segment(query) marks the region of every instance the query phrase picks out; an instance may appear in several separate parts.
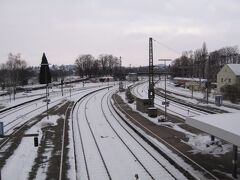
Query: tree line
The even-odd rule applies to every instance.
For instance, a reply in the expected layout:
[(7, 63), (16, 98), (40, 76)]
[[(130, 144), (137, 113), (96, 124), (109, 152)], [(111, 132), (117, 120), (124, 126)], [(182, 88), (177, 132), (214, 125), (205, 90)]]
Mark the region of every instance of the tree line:
[(224, 47), (214, 51), (210, 52), (209, 53), (206, 47), (206, 43), (204, 42), (201, 48), (194, 51), (190, 50), (191, 51), (186, 51), (182, 53), (181, 57), (178, 58), (174, 60), (171, 66), (171, 70), (173, 74), (174, 77), (185, 77), (204, 78), (214, 82), (216, 82), (217, 76), (217, 74), (224, 65), (227, 64), (234, 63), (239, 64), (240, 62), (240, 56), (239, 51), (237, 46), (232, 46)]
[(9, 53), (8, 58), (8, 60), (4, 63), (0, 65), (0, 81), (2, 88), (3, 86), (10, 87), (15, 87), (18, 85), (23, 85), (27, 83), (27, 81), (33, 74), (31, 67), (29, 67), (27, 66), (27, 62), (22, 58), (20, 53), (17, 54)]
[[(111, 76), (121, 78), (121, 74), (125, 74), (131, 70), (129, 68), (125, 68), (120, 66), (120, 58), (110, 54), (102, 54), (97, 57), (99, 58), (95, 58), (90, 54), (84, 54), (78, 56), (75, 60), (74, 65), (52, 65), (48, 67), (50, 71), (46, 70), (47, 74), (51, 73), (51, 79), (48, 80), (48, 82), (55, 81), (63, 80), (67, 76), (74, 75), (78, 75), (81, 77), (85, 76), (86, 77)], [(0, 84), (2, 89), (10, 88), (16, 89), (17, 86), (27, 85), (29, 80), (33, 78), (38, 79), (38, 83), (43, 84), (45, 83), (45, 68), (48, 68), (45, 66), (36, 67), (28, 66), (26, 60), (23, 59), (20, 53), (15, 54), (9, 53), (8, 57), (6, 62), (0, 65)], [(45, 53), (43, 53), (42, 62), (39, 57), (39, 62), (44, 63), (48, 63)]]
[(84, 55), (80, 55), (76, 58), (75, 63), (78, 75), (82, 77), (85, 76), (91, 77), (106, 76), (110, 76), (119, 77), (122, 71), (120, 63), (120, 58), (110, 54), (102, 54), (97, 57), (99, 58), (95, 58), (90, 54), (82, 54)]
[[(0, 64), (0, 85), (2, 90), (12, 91), (16, 91), (17, 86), (23, 86), (29, 84), (29, 80), (32, 79), (36, 79), (36, 83), (44, 84), (46, 82), (43, 80), (41, 80), (40, 75), (40, 69), (42, 68), (38, 67), (28, 66), (27, 61), (23, 59), (20, 53), (14, 54), (9, 52), (7, 60), (5, 63)], [(48, 82), (55, 81), (59, 81), (59, 78), (63, 80), (66, 76), (71, 75), (73, 75), (75, 71), (74, 70), (71, 65), (53, 65), (50, 67), (51, 75), (51, 80), (48, 80)], [(43, 75), (45, 79), (45, 72), (43, 72)], [(39, 63), (41, 61), (40, 57), (39, 59)]]

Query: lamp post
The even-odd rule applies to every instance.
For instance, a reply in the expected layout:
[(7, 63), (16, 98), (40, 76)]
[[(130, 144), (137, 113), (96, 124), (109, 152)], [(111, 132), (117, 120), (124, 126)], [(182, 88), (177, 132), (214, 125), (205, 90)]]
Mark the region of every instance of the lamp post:
[(160, 61), (164, 61), (165, 73), (164, 72), (165, 76), (165, 90), (164, 99), (165, 99), (163, 103), (161, 104), (164, 104), (165, 108), (165, 122), (167, 119), (167, 107), (169, 104), (169, 100), (167, 103), (166, 96), (166, 61), (171, 61), (171, 59), (157, 59)]

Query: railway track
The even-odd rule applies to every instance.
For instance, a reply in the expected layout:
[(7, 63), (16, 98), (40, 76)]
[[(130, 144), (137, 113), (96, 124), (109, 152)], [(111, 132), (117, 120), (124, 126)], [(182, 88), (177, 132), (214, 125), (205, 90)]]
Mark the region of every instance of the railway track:
[[(113, 92), (102, 92), (104, 91), (95, 92), (87, 97), (82, 98), (76, 106), (75, 115), (75, 123), (73, 118), (72, 120), (74, 125), (78, 127), (74, 129), (75, 133), (75, 146), (76, 162), (82, 162), (82, 164), (77, 163), (78, 179), (120, 179), (132, 179), (136, 176), (138, 176), (142, 179), (159, 179), (163, 178), (170, 179), (187, 179), (182, 175), (177, 174), (182, 178), (176, 178), (176, 172), (170, 172), (167, 167), (171, 166), (168, 162), (155, 151), (133, 132), (120, 123), (121, 120), (114, 110), (110, 102), (110, 98)], [(101, 109), (94, 112), (99, 115), (97, 120), (92, 114), (92, 110), (90, 113), (91, 105), (93, 101), (100, 104)], [(108, 142), (101, 142), (110, 137), (115, 139), (113, 143), (112, 140), (107, 140)], [(99, 94), (103, 94), (101, 100), (96, 101), (99, 97)], [(106, 150), (106, 146), (114, 148), (111, 150)], [(91, 154), (94, 154), (94, 166), (92, 158)], [(113, 144), (118, 147), (117, 149), (112, 146)], [(119, 172), (116, 172), (117, 168), (121, 175), (119, 178)], [(116, 153), (120, 156), (120, 158), (116, 157)], [(122, 152), (125, 156), (121, 157)], [(100, 130), (101, 126), (104, 132)], [(101, 114), (104, 118), (100, 118)], [(133, 165), (129, 167), (129, 163)], [(127, 170), (124, 166), (128, 166)], [(125, 172), (121, 170), (125, 168)], [(116, 152), (113, 152), (115, 148)], [(135, 169), (136, 173), (133, 170)]]
[[(80, 172), (82, 172), (77, 174), (77, 179), (81, 179), (81, 178), (90, 180), (91, 179), (96, 179), (98, 178), (93, 176), (96, 174), (97, 176), (99, 175), (103, 176), (104, 179), (111, 179), (108, 169), (104, 160), (98, 144), (96, 138), (90, 125), (89, 122), (86, 110), (88, 101), (89, 102), (90, 98), (89, 98), (85, 104), (82, 103), (90, 96), (90, 97), (93, 97), (95, 92), (99, 92), (98, 91), (94, 91), (92, 92), (87, 94), (78, 100), (74, 105), (74, 109), (76, 109), (76, 114), (74, 117), (74, 113), (72, 110), (72, 118), (74, 143), (75, 158), (76, 166), (76, 168), (75, 166), (77, 173), (79, 169)], [(85, 121), (80, 120), (79, 116), (80, 110), (80, 106), (83, 104), (84, 108), (82, 108), (82, 110), (81, 114), (84, 115)], [(87, 152), (91, 151), (92, 155), (94, 155), (94, 159), (90, 162), (89, 157), (88, 159)], [(80, 165), (82, 166), (77, 165), (77, 161), (83, 162), (85, 162)], [(88, 135), (93, 138), (90, 139), (85, 135)], [(79, 139), (77, 139), (75, 133), (79, 133), (77, 135)], [(88, 167), (92, 165), (93, 167), (91, 168)], [(86, 126), (83, 129), (82, 126)], [(84, 141), (88, 140), (87, 143)], [(81, 153), (80, 157), (79, 153)], [(81, 126), (80, 124), (81, 121)], [(75, 127), (76, 129), (73, 128)]]
[(65, 115), (63, 126), (62, 132), (63, 130), (62, 137), (62, 141), (61, 152), (59, 170), (59, 178), (57, 179), (62, 180), (65, 178), (66, 174), (64, 170), (64, 156), (66, 157), (65, 151), (66, 145), (66, 140), (65, 142), (66, 137), (65, 137), (67, 133), (68, 129), (66, 128), (66, 124), (71, 112), (73, 105), (73, 103), (70, 103), (66, 110)]
[[(25, 108), (34, 106), (35, 108), (28, 109), (27, 112), (20, 115), (15, 116), (11, 117), (11, 120), (4, 122), (4, 132), (6, 136), (1, 142), (0, 140), (0, 148), (1, 148), (10, 141), (13, 136), (31, 122), (31, 119), (38, 110), (43, 111), (43, 110), (46, 106), (46, 104), (35, 107), (36, 101), (34, 104), (30, 103), (30, 105), (25, 104), (25, 105), (23, 108), (22, 106), (15, 110), (13, 109), (6, 114), (4, 114), (1, 118), (7, 117), (8, 116), (13, 115), (19, 111), (19, 108), (22, 110), (22, 108), (25, 109)], [(61, 102), (62, 100), (66, 99), (66, 95), (62, 97), (58, 98), (53, 101), (52, 100), (49, 104), (50, 107), (50, 105), (54, 106)], [(96, 86), (95, 86), (88, 89), (88, 88), (78, 92), (72, 94), (73, 97), (82, 93), (86, 93), (87, 92), (93, 88), (96, 88)]]
[[(171, 162), (176, 165), (181, 163), (177, 162), (178, 160), (169, 156), (165, 152), (164, 150), (150, 138), (147, 136), (145, 135), (148, 134), (171, 149), (187, 162), (195, 166), (203, 172), (208, 179), (214, 179), (219, 180), (219, 178), (199, 164), (183, 153), (158, 135), (153, 131), (152, 131), (150, 127), (147, 127), (145, 126), (131, 115), (132, 114), (129, 114), (118, 104), (116, 100), (114, 100), (118, 109), (119, 115), (123, 117), (123, 116), (127, 116), (129, 120), (125, 120), (123, 121), (127, 124), (144, 139), (150, 144), (158, 150), (158, 152), (162, 154), (169, 162)], [(195, 179), (193, 178), (200, 179), (192, 172), (191, 172), (190, 168), (184, 169), (180, 166), (181, 167), (177, 166), (183, 172), (185, 171), (189, 175), (193, 177), (191, 177), (188, 179)], [(139, 131), (139, 128), (143, 129), (141, 130), (143, 131)], [(130, 123), (133, 122), (135, 123)]]
[[(46, 107), (46, 103), (42, 103), (42, 99), (37, 99), (33, 102), (34, 101), (30, 101), (29, 103), (20, 104), (20, 105), (13, 108), (2, 113), (0, 113), (0, 119), (3, 119), (5, 132), (5, 133), (9, 133), (12, 130), (17, 127), (22, 123), (25, 122), (25, 118), (29, 115), (41, 109)], [(78, 88), (74, 90), (77, 93), (73, 93), (72, 96), (78, 95), (79, 93), (83, 93), (89, 91), (90, 89), (98, 87), (99, 86), (92, 86), (94, 87), (86, 88)], [(54, 104), (56, 104), (56, 102), (60, 102), (60, 101), (65, 99), (68, 95), (63, 96), (63, 97), (58, 94), (54, 94), (49, 98), (55, 98), (60, 96), (60, 98), (58, 98), (55, 100), (49, 103), (49, 105)], [(23, 110), (27, 111), (27, 112), (20, 115), (17, 112), (21, 110), (21, 111)], [(12, 119), (8, 121), (4, 120), (5, 117), (6, 118), (10, 119)], [(40, 102), (41, 103), (40, 105), (36, 104)], [(35, 107), (37, 108), (32, 108)]]
[[(219, 111), (215, 111), (201, 107), (191, 103), (183, 101), (183, 100), (172, 97), (169, 95), (167, 95), (167, 99), (170, 103), (170, 105), (167, 109), (171, 114), (178, 115), (180, 118), (185, 119), (185, 118), (190, 116), (205, 115), (210, 114), (219, 113)], [(162, 110), (164, 110), (165, 106), (161, 103), (165, 101), (164, 98), (164, 94), (159, 91), (157, 91), (156, 94), (158, 96), (155, 96), (155, 106)], [(143, 93), (147, 94), (147, 84), (143, 84), (143, 85), (138, 86), (133, 89), (133, 92), (135, 96), (139, 97), (143, 97), (142, 93), (143, 95)], [(144, 96), (145, 98), (146, 96), (146, 95)]]
[[(175, 174), (168, 169), (166, 168), (166, 164), (162, 163), (164, 162), (166, 163), (162, 156), (159, 159), (159, 154), (156, 154), (156, 152), (153, 152), (152, 149), (145, 145), (144, 147), (143, 143), (144, 144), (138, 136), (131, 131), (132, 130), (125, 126), (124, 125), (122, 119), (120, 118), (119, 117), (115, 109), (114, 110), (114, 106), (110, 99), (111, 98), (113, 93), (107, 96), (107, 103), (109, 110), (109, 112), (113, 115), (114, 119), (115, 120), (111, 120), (109, 119), (105, 116), (106, 119), (109, 125), (129, 150), (142, 166), (146, 171), (152, 179), (157, 179), (161, 177), (157, 177), (159, 176), (154, 177), (154, 172), (151, 172), (151, 170), (148, 170), (147, 166), (145, 166), (143, 160), (142, 161), (141, 157), (145, 157), (142, 154), (139, 159), (135, 154), (133, 150), (131, 150), (130, 146), (133, 146), (135, 141), (137, 145), (141, 147), (143, 152), (149, 155), (148, 158), (153, 160), (156, 164), (153, 166), (159, 168), (159, 170), (160, 172), (160, 169), (164, 169), (172, 178), (173, 179), (177, 179)], [(132, 138), (133, 142), (125, 143), (125, 141), (129, 141), (129, 137), (121, 137), (120, 133), (116, 131), (120, 129), (121, 127), (123, 131)], [(104, 113), (103, 107), (102, 105), (102, 110)], [(106, 95), (105, 93), (104, 97)], [(149, 167), (150, 169), (152, 168), (150, 167)], [(131, 148), (134, 149), (133, 147)]]
[[(11, 148), (12, 144), (14, 147), (14, 149), (17, 149), (22, 137), (24, 136), (25, 132), (37, 123), (41, 121), (41, 119), (45, 117), (44, 115), (41, 115), (40, 120), (38, 120), (28, 117), (25, 122), (17, 122), (15, 123), (19, 125), (12, 126), (10, 127), (14, 129), (13, 130), (10, 134), (10, 132), (4, 137), (0, 143), (0, 149), (4, 151), (1, 152), (3, 152), (7, 151), (7, 149)], [(66, 128), (66, 122), (71, 110), (72, 106), (72, 104), (68, 104), (70, 105), (66, 108), (64, 119), (63, 127), (61, 128), (62, 136), (59, 138), (61, 143), (61, 149), (58, 150), (59, 154), (59, 159), (60, 164), (57, 164), (57, 166), (56, 170), (57, 172), (59, 167), (59, 173), (58, 171), (57, 174), (55, 174), (55, 177), (61, 179), (66, 179), (66, 171), (68, 164), (67, 166), (65, 147), (66, 149), (66, 140), (65, 142), (66, 135), (68, 131)], [(80, 92), (73, 93), (72, 96), (74, 99), (74, 96), (80, 95), (81, 96), (88, 93), (89, 91), (93, 91), (95, 90), (91, 88), (89, 89), (85, 89)], [(59, 109), (55, 105), (59, 103), (67, 97), (62, 97), (57, 99), (56, 99), (50, 103), (53, 103), (56, 111)], [(3, 167), (6, 162), (6, 161), (12, 154), (11, 152), (11, 154), (1, 158), (1, 162), (0, 166)], [(44, 106), (33, 109), (37, 111), (41, 108), (45, 108), (45, 104)], [(66, 103), (64, 101), (59, 107), (64, 107), (62, 106)], [(99, 89), (99, 86), (96, 86), (95, 89)], [(26, 113), (31, 113), (34, 111), (33, 110), (29, 112)], [(14, 142), (16, 141), (19, 143), (15, 143), (11, 144)], [(58, 146), (54, 146), (54, 148), (58, 148)], [(10, 144), (7, 142), (12, 142), (10, 143)], [(17, 120), (21, 121), (20, 119)]]

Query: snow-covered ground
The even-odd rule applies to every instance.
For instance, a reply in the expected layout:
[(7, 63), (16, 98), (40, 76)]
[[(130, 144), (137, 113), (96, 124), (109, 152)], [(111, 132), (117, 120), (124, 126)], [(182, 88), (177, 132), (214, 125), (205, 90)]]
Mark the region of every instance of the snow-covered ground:
[[(194, 150), (191, 152), (195, 153), (210, 154), (217, 156), (221, 154), (224, 154), (232, 150), (232, 145), (230, 144), (222, 144), (217, 138), (216, 141), (219, 141), (217, 144), (211, 144), (211, 139), (210, 135), (204, 134), (194, 134), (182, 128), (178, 124), (169, 122), (158, 122), (158, 117), (156, 118), (152, 118), (148, 117), (148, 115), (144, 113), (141, 113), (142, 115), (154, 123), (163, 126), (174, 129), (175, 130), (184, 133), (185, 135), (188, 139), (188, 141), (183, 143), (189, 144)], [(192, 117), (202, 115), (206, 115), (203, 117), (207, 117), (206, 113), (202, 113), (202, 114), (195, 110), (188, 109), (184, 109), (180, 105), (180, 108), (176, 106), (173, 106), (173, 105), (172, 101), (166, 111), (182, 118)], [(141, 98), (147, 98), (147, 93), (148, 85), (149, 84), (145, 83), (133, 88), (133, 94)], [(164, 100), (165, 99), (156, 97), (154, 102), (156, 107), (160, 109), (164, 110), (164, 106), (160, 106), (159, 104), (164, 101)], [(238, 117), (240, 113), (240, 111), (235, 109), (223, 107), (221, 108), (230, 112), (234, 112)], [(136, 112), (136, 105), (135, 103), (133, 104), (129, 104)], [(181, 93), (181, 88), (178, 89), (174, 87), (175, 88), (175, 92)], [(227, 119), (225, 119), (225, 123), (227, 126), (231, 125)], [(120, 94), (125, 101), (126, 102), (124, 93), (120, 93)], [(188, 100), (192, 102), (192, 104), (195, 100), (185, 98), (186, 101)], [(224, 122), (221, 121), (222, 124), (221, 127), (224, 128)], [(183, 99), (185, 99), (182, 97), (177, 97)], [(239, 125), (235, 125), (236, 128)], [(185, 95), (187, 94), (186, 92)], [(217, 115), (220, 116), (222, 115)]]
[[(2, 169), (2, 179), (4, 180), (27, 179), (29, 173), (33, 165), (35, 159), (37, 155), (38, 148), (34, 146), (33, 141), (33, 137), (25, 137), (9, 159), (7, 159), (6, 164)], [(35, 102), (30, 105), (23, 106), (17, 110), (10, 110), (6, 112), (0, 114), (0, 119), (4, 124), (4, 128), (5, 134), (9, 134), (13, 132), (15, 127), (19, 126), (30, 119), (42, 114), (46, 111), (46, 102), (40, 100)], [(91, 91), (104, 87), (106, 87), (107, 83), (86, 83), (83, 88), (83, 83), (79, 83), (74, 85), (71, 89), (71, 94), (70, 92), (70, 88), (65, 88), (64, 96), (62, 98), (60, 89), (55, 88), (50, 91), (49, 99), (51, 100), (49, 104), (49, 109), (56, 106), (64, 100), (74, 101)], [(39, 143), (43, 137), (41, 130), (45, 125), (56, 126), (56, 120), (60, 117), (57, 115), (50, 115), (48, 120), (46, 117), (36, 124), (30, 129), (25, 133), (38, 133)], [(6, 100), (1, 102), (6, 107), (10, 107), (30, 100), (31, 98), (27, 96), (21, 97), (21, 93), (18, 98), (14, 101), (10, 101)], [(48, 166), (46, 161), (46, 165), (40, 167), (37, 172), (36, 179), (46, 179), (46, 173)], [(74, 172), (74, 163), (71, 150), (68, 156), (72, 159), (70, 162), (72, 166), (69, 171), (70, 173)], [(38, 96), (37, 94), (41, 93), (45, 95), (45, 90), (40, 90), (32, 91), (31, 94)], [(49, 157), (47, 159), (51, 156), (51, 149), (47, 150), (43, 156)], [(8, 148), (6, 147), (0, 150), (3, 152)], [(74, 179), (74, 175), (71, 175), (71, 179)], [(55, 91), (56, 93), (50, 93)], [(21, 162), (20, 164), (17, 162)]]
[[(138, 141), (134, 140), (122, 127), (118, 122), (122, 122), (121, 121), (117, 114), (113, 111), (109, 110), (108, 104), (110, 103), (108, 96), (113, 92), (105, 90), (90, 97), (83, 100), (77, 112), (77, 108), (74, 116), (75, 121), (73, 125), (75, 134), (75, 145), (77, 158), (78, 176), (83, 179), (87, 179), (88, 175), (89, 175), (91, 179), (108, 179), (106, 170), (103, 165), (101, 157), (104, 159), (110, 175), (114, 179), (133, 179), (137, 173), (140, 179), (152, 179), (144, 169), (144, 166), (155, 179), (173, 179), (173, 177), (162, 167), (163, 166), (167, 169), (179, 179), (187, 179), (170, 164), (132, 131), (127, 127), (131, 134), (133, 136), (138, 139)], [(148, 149), (151, 154), (163, 164), (162, 166), (143, 149), (142, 146)], [(99, 149), (95, 148), (98, 143)], [(123, 126), (127, 126), (125, 124), (121, 123)], [(78, 122), (77, 120), (77, 116), (79, 116)], [(83, 117), (85, 113), (86, 117)]]
[[(118, 118), (114, 120), (113, 116), (118, 116), (110, 110), (108, 106), (109, 102), (108, 95), (112, 93), (112, 90), (109, 91), (105, 90), (82, 102), (88, 105), (80, 107), (79, 112), (74, 112), (74, 122), (69, 122), (70, 127), (69, 129), (70, 139), (68, 147), (69, 149), (68, 155), (70, 168), (68, 171), (68, 177), (73, 180), (76, 179), (76, 175), (84, 179), (87, 177), (86, 166), (82, 152), (82, 146), (80, 137), (77, 133), (79, 127), (81, 132), (84, 145), (88, 166), (92, 168), (90, 171), (92, 179), (106, 179), (106, 173), (104, 168), (93, 140), (88, 125), (90, 125), (95, 135), (97, 142), (111, 174), (114, 179), (134, 179), (136, 173), (142, 179), (149, 179), (149, 175), (145, 171), (141, 165), (136, 160), (137, 156), (155, 177), (162, 177), (164, 174), (167, 179), (173, 179), (164, 169), (161, 171), (159, 165), (154, 162), (129, 135), (121, 127), (117, 122), (118, 121), (124, 126), (127, 126)], [(22, 139), (21, 143), (12, 156), (6, 161), (6, 165), (2, 169), (2, 180), (27, 179), (28, 175), (33, 165), (38, 152), (38, 148), (33, 146), (33, 137), (27, 137)], [(19, 125), (36, 116), (42, 114), (46, 111), (46, 102), (39, 100), (15, 112), (9, 111), (10, 114), (0, 114), (0, 121), (4, 121), (6, 131), (8, 135), (12, 132), (15, 125)], [(107, 86), (109, 83), (85, 83), (84, 88), (82, 82), (71, 87), (66, 87), (62, 98), (61, 93), (61, 89), (56, 87), (50, 90), (50, 96), (51, 102), (48, 108), (56, 107), (64, 100), (75, 101), (82, 97), (89, 92)], [(186, 134), (189, 138), (188, 144), (192, 146), (194, 150), (193, 153), (205, 152), (201, 149), (209, 143), (209, 137), (204, 134), (200, 135), (193, 134), (187, 131), (176, 124), (168, 122), (159, 124), (156, 118), (147, 118), (151, 121), (159, 125), (164, 125), (175, 130)], [(1, 105), (8, 107), (13, 106), (37, 97), (45, 96), (45, 89), (23, 94), (18, 94), (15, 101), (10, 101), (8, 96), (2, 97)], [(163, 158), (137, 136), (128, 127), (124, 127), (129, 130), (130, 134), (133, 136), (159, 160), (172, 174), (180, 179), (186, 178)], [(39, 142), (43, 138), (41, 129), (46, 125), (55, 126), (57, 119), (61, 117), (57, 115), (50, 115), (48, 119), (44, 118), (25, 133), (38, 133)], [(203, 177), (200, 173), (193, 170), (171, 151), (155, 139), (151, 140), (186, 168), (191, 170), (197, 177)], [(213, 146), (209, 146), (209, 149), (205, 149), (206, 153), (217, 155), (228, 152), (230, 147), (224, 145), (222, 149), (213, 148)], [(36, 175), (36, 179), (46, 179), (46, 172), (49, 165), (47, 161), (43, 166), (39, 167)], [(106, 113), (106, 117), (114, 128), (120, 135), (120, 136), (136, 155), (136, 158), (129, 152), (117, 134), (111, 129), (104, 116), (102, 110)], [(136, 93), (141, 93), (143, 97), (147, 97), (146, 92), (146, 85), (142, 84), (142, 90), (138, 89)], [(50, 146), (44, 154), (48, 160), (51, 156), (51, 143)], [(80, 126), (78, 126), (76, 119), (79, 115)], [(84, 117), (85, 112), (87, 115), (88, 123)], [(125, 99), (124, 92), (120, 94)], [(75, 165), (77, 165), (77, 174), (75, 171)], [(134, 103), (131, 108), (136, 109)], [(75, 139), (72, 138), (71, 134), (74, 134)], [(17, 162), (21, 162), (21, 167)], [(113, 81), (110, 85), (114, 85)], [(72, 125), (74, 128), (72, 133)], [(14, 170), (16, 174), (11, 172)], [(150, 139), (152, 138), (145, 134)], [(147, 117), (145, 114), (142, 115)]]

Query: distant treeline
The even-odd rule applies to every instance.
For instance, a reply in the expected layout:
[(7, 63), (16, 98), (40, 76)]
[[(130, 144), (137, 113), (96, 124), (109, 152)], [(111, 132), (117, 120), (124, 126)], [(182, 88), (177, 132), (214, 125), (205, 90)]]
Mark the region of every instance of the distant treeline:
[(84, 55), (80, 55), (76, 58), (75, 63), (77, 70), (78, 75), (82, 77), (84, 76), (91, 77), (108, 76), (112, 76), (118, 79), (120, 79), (124, 78), (124, 74), (126, 74), (129, 70), (130, 69), (121, 66), (121, 62), (120, 58), (110, 54), (102, 54), (97, 57), (99, 58), (95, 58), (90, 54), (82, 54)]
[(208, 52), (206, 47), (206, 43), (203, 43), (203, 47), (194, 51), (186, 51), (182, 53), (182, 56), (174, 60), (171, 66), (171, 70), (173, 74), (174, 77), (188, 77), (203, 78), (208, 79), (211, 81), (216, 81), (218, 71), (226, 64), (229, 64), (234, 63), (239, 64), (240, 62), (240, 56), (239, 51), (237, 46), (234, 46), (224, 47), (220, 49), (216, 50), (212, 52)]

